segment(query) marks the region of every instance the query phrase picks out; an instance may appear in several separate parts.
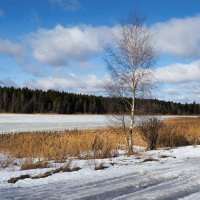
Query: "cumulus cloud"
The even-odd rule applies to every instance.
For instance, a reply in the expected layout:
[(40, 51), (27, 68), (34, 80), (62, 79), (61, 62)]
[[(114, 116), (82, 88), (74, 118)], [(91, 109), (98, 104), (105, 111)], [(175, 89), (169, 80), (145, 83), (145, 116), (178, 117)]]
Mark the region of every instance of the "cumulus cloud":
[(200, 85), (200, 60), (199, 60), (186, 64), (181, 64), (179, 63), (166, 66), (155, 69), (153, 73), (154, 73), (155, 78), (159, 84), (160, 87), (156, 93), (156, 97), (160, 99), (163, 99), (182, 103), (195, 101), (199, 103), (200, 103), (200, 89), (199, 91)]
[(51, 4), (52, 5), (58, 6), (62, 9), (66, 11), (74, 11), (79, 9), (80, 7), (80, 1), (78, 0), (49, 0), (49, 1)]
[(153, 25), (152, 29), (155, 34), (156, 38), (156, 45), (159, 51), (170, 54), (170, 55), (184, 57), (195, 57), (200, 56), (200, 16), (197, 16), (193, 17), (189, 17), (182, 19), (174, 18), (166, 22), (158, 23)]
[(183, 64), (179, 63), (170, 65), (163, 67), (157, 68), (154, 72), (155, 77), (158, 82), (161, 83), (177, 83), (193, 81), (200, 81), (200, 60), (187, 64)]
[(0, 39), (0, 54), (3, 54), (14, 58), (18, 60), (18, 61), (22, 61), (23, 60), (25, 56), (24, 57), (24, 52), (23, 47), (19, 44), (15, 43), (5, 39), (4, 41), (4, 39)]
[(199, 90), (200, 86), (200, 82), (199, 82), (193, 81), (195, 82), (186, 83), (168, 84), (164, 86), (166, 87), (162, 87), (157, 91), (156, 96), (156, 98), (162, 99), (170, 101), (179, 102), (183, 103), (187, 102), (191, 103), (191, 102), (195, 101), (198, 103), (200, 103), (200, 94)]
[(98, 77), (96, 75), (92, 74), (87, 75), (83, 76), (77, 76), (73, 74), (63, 77), (48, 77), (43, 79), (37, 80), (30, 80), (26, 82), (27, 86), (34, 89), (37, 88), (45, 90), (51, 89), (58, 90), (62, 90), (70, 92), (82, 93), (87, 94), (94, 94), (98, 95), (103, 93), (104, 91), (105, 82), (108, 80), (108, 76)]
[[(115, 34), (118, 33), (118, 26), (113, 27), (103, 26), (94, 27), (94, 26), (85, 25), (69, 27), (65, 27), (61, 25), (58, 25), (51, 29), (41, 29), (29, 35), (28, 42), (33, 49), (33, 57), (37, 60), (43, 63), (51, 65), (55, 65), (59, 66), (66, 65), (72, 60), (79, 61), (87, 60), (92, 56), (96, 54), (101, 52), (103, 48), (106, 43), (112, 43)], [(154, 33), (155, 37), (156, 48), (160, 52), (174, 56), (195, 58), (200, 56), (200, 16), (190, 17), (183, 19), (175, 18), (165, 22), (153, 24), (151, 28)], [(59, 2), (61, 0), (54, 0)]]
[(104, 44), (113, 39), (113, 31), (108, 27), (104, 26), (94, 27), (85, 25), (72, 27), (63, 27), (62, 25), (58, 25), (52, 29), (40, 29), (35, 33), (30, 34), (28, 38), (28, 43), (32, 46), (33, 50), (33, 55), (35, 59), (43, 63), (51, 65), (66, 65), (72, 60), (79, 61), (83, 61), (89, 59), (93, 55), (98, 53), (102, 51)]
[[(65, 27), (61, 25), (58, 25), (51, 29), (47, 29), (41, 28), (30, 34), (27, 39), (28, 44), (31, 46), (34, 59), (42, 63), (54, 66), (53, 70), (65, 65), (72, 66), (76, 66), (76, 70), (81, 67), (85, 69), (90, 66), (90, 58), (94, 58), (102, 52), (105, 45), (112, 42), (114, 38), (114, 34), (118, 33), (118, 27), (100, 26), (96, 27), (88, 25), (82, 25), (70, 27)], [(157, 50), (160, 52), (174, 56), (194, 58), (200, 55), (200, 16), (184, 18), (182, 19), (172, 19), (166, 22), (158, 23), (154, 24), (151, 28), (154, 33), (155, 31)], [(199, 88), (200, 86), (200, 60), (198, 60), (187, 64), (177, 63), (157, 68), (153, 72), (157, 81), (162, 85), (168, 85), (160, 93), (161, 100), (165, 97), (167, 99), (182, 102), (196, 100), (200, 102)], [(71, 92), (78, 92), (92, 94), (96, 94), (103, 93), (104, 84), (108, 78), (107, 76), (101, 77), (100, 78), (95, 75), (91, 75), (77, 76), (73, 74), (63, 77), (59, 74), (57, 76), (53, 75), (45, 78), (39, 74), (39, 70), (33, 69), (31, 65), (26, 71), (41, 78), (27, 81), (25, 85), (32, 88), (64, 90)], [(23, 53), (23, 49), (21, 45), (13, 43), (8, 40), (0, 40), (0, 53), (16, 58), (22, 57)], [(65, 2), (61, 0), (57, 0), (57, 2)]]

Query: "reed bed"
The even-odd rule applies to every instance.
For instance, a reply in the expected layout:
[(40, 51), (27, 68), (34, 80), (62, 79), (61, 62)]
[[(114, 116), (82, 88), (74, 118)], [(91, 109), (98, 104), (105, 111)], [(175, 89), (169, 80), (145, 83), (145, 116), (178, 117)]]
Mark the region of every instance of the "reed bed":
[[(49, 131), (37, 132), (26, 132), (18, 133), (0, 134), (0, 153), (8, 156), (11, 158), (25, 158), (34, 162), (34, 158), (47, 161), (54, 160), (57, 162), (62, 162), (69, 158), (73, 157), (85, 159), (96, 158), (105, 158), (117, 156), (118, 149), (126, 149), (126, 142), (122, 131), (118, 127), (116, 132), (115, 128), (101, 128), (93, 130), (72, 130), (48, 132)], [(157, 147), (170, 147), (188, 145), (195, 145), (200, 144), (200, 118), (179, 118), (175, 119), (171, 119), (165, 120), (164, 125), (159, 134)], [(134, 145), (147, 146), (143, 140), (139, 132), (136, 127), (134, 139)]]
[(44, 158), (47, 160), (52, 160), (61, 161), (65, 160), (69, 157), (76, 157), (87, 158), (95, 156), (99, 158), (104, 157), (110, 157), (115, 156), (115, 150), (124, 145), (124, 139), (122, 135), (105, 128), (106, 129), (86, 130), (68, 130), (60, 132), (32, 132), (14, 133), (4, 134), (0, 135), (0, 153), (5, 154), (12, 156), (16, 158)]
[(158, 142), (158, 146), (161, 147), (172, 147), (190, 145), (199, 145), (200, 143), (200, 117), (195, 118), (191, 118), (183, 117), (185, 118), (168, 119), (164, 121), (164, 125), (159, 135)]

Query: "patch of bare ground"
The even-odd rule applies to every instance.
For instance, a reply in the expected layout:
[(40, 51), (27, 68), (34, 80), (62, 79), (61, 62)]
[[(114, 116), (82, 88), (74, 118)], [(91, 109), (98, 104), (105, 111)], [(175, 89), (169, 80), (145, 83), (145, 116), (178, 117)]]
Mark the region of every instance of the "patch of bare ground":
[(28, 178), (32, 179), (36, 179), (45, 178), (54, 174), (64, 172), (72, 172), (77, 171), (81, 169), (80, 167), (72, 166), (71, 164), (71, 160), (69, 160), (66, 164), (56, 169), (45, 172), (45, 173), (33, 176), (29, 175), (30, 174), (23, 175), (16, 177), (14, 177), (8, 180), (8, 183), (13, 183), (13, 184), (20, 180), (26, 179)]
[(155, 161), (159, 161), (159, 159), (157, 159), (149, 157), (149, 158), (144, 159), (141, 163)]

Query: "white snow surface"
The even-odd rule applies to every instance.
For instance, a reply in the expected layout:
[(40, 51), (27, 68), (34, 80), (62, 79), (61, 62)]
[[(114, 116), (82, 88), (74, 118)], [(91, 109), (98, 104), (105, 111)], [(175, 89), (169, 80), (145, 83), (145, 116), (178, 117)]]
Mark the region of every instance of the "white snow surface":
[(106, 122), (106, 116), (100, 115), (55, 115), (47, 114), (49, 115), (41, 114), (0, 114), (0, 131), (1, 133), (6, 132), (13, 132), (28, 131), (32, 131), (53, 130), (62, 130), (66, 129), (83, 128), (89, 128), (105, 126)]
[[(183, 147), (171, 149), (163, 149), (152, 151), (147, 151), (141, 150), (137, 156), (126, 156), (122, 155), (118, 157), (110, 159), (92, 160), (73, 160), (72, 165), (83, 168), (81, 170), (74, 172), (57, 173), (46, 178), (36, 179), (29, 179), (20, 180), (14, 184), (7, 183), (8, 179), (24, 174), (38, 175), (39, 174), (50, 170), (51, 169), (20, 170), (17, 166), (0, 170), (0, 199), (4, 200), (11, 199), (62, 199), (100, 199), (104, 200), (109, 199), (116, 199), (120, 200), (125, 199), (150, 200), (154, 199), (163, 200), (179, 199), (190, 200), (200, 199), (200, 146), (190, 146), (186, 147)], [(94, 170), (94, 165), (102, 162), (109, 167), (103, 170)], [(148, 158), (158, 159), (155, 161), (141, 162)], [(4, 159), (2, 155), (0, 159)], [(51, 168), (55, 168), (53, 164)]]
[[(48, 115), (42, 114), (0, 114), (0, 133), (12, 132), (29, 131), (55, 130), (73, 129), (78, 128), (94, 128), (107, 126), (110, 122), (112, 120), (117, 120), (111, 117), (113, 116), (99, 115), (62, 115), (46, 114)], [(167, 118), (174, 117), (176, 116), (156, 116), (161, 119)], [(136, 117), (136, 121), (138, 121), (140, 117)], [(145, 118), (151, 117), (149, 116), (145, 116)], [(127, 119), (128, 121), (128, 116)]]

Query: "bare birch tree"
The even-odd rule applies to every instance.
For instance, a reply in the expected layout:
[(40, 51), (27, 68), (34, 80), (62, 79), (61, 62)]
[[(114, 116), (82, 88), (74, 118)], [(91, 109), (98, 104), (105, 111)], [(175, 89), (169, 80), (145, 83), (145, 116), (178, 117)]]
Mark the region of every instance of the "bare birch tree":
[[(152, 35), (142, 16), (136, 12), (130, 12), (127, 18), (123, 19), (119, 25), (118, 32), (115, 37), (114, 43), (108, 45), (105, 49), (106, 51), (104, 59), (111, 77), (111, 81), (107, 85), (106, 89), (109, 94), (116, 97), (121, 98), (125, 109), (130, 111), (130, 127), (128, 135), (126, 135), (129, 149), (129, 153), (133, 153), (133, 138), (135, 122), (134, 118), (135, 116), (135, 101), (136, 97), (144, 97), (150, 89), (152, 85), (151, 67), (155, 61), (155, 55), (153, 39)], [(127, 97), (131, 97), (131, 101), (127, 101)]]

